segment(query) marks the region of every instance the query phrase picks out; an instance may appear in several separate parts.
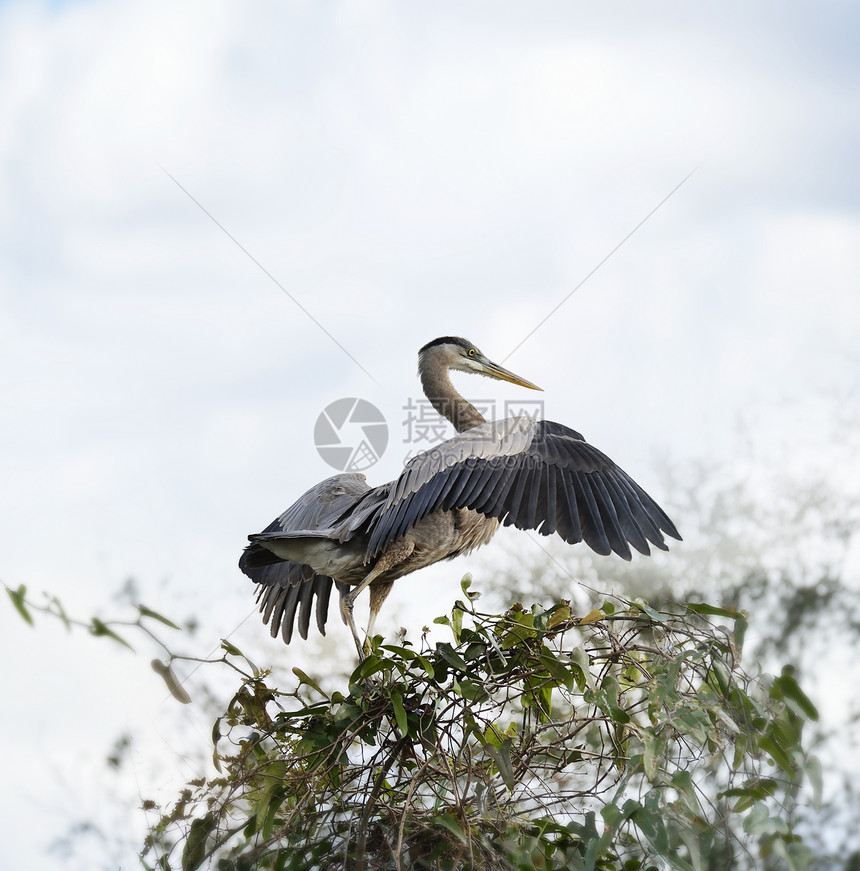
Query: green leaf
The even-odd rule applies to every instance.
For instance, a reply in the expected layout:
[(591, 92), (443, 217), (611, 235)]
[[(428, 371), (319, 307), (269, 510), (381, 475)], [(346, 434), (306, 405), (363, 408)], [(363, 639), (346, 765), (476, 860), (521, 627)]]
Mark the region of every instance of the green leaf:
[(662, 743), (650, 728), (642, 734), (643, 748), (643, 766), (646, 777), (651, 781), (655, 778), (658, 770), (658, 766), (662, 756)]
[(745, 636), (748, 626), (748, 620), (744, 617), (735, 619), (734, 644), (736, 649), (735, 654), (739, 657), (743, 648)]
[(690, 811), (696, 815), (700, 814), (701, 810), (696, 794), (695, 789), (690, 772), (686, 770), (677, 770), (672, 774), (671, 781), (672, 785), (679, 793), (683, 798)]
[(468, 666), (459, 654), (453, 648), (449, 643), (438, 643), (436, 649), (438, 654), (450, 665), (468, 674)]
[(710, 675), (712, 675), (716, 683), (716, 689), (724, 696), (728, 695), (731, 685), (732, 675), (730, 667), (720, 658), (716, 656), (712, 659)]
[(612, 722), (616, 725), (628, 725), (631, 721), (631, 717), (628, 712), (619, 706), (611, 706), (609, 712)]
[(816, 813), (820, 812), (822, 804), (823, 780), (820, 760), (815, 756), (809, 756), (806, 762), (805, 769), (805, 773), (813, 791), (813, 807)]
[(567, 621), (571, 618), (571, 610), (569, 606), (563, 605), (559, 605), (552, 613), (546, 623), (546, 628), (550, 630)]
[(666, 615), (662, 614), (643, 602), (640, 603), (637, 603), (637, 607), (647, 615), (652, 621), (659, 623), (665, 623)]
[(515, 782), (515, 776), (510, 755), (511, 740), (507, 738), (500, 743), (498, 747), (491, 744), (486, 744), (484, 748), (494, 761), (501, 777), (503, 781), (509, 790), (513, 789)]
[(363, 660), (355, 670), (352, 675), (351, 682), (363, 679), (391, 667), (390, 661), (374, 654), (370, 654)]
[(271, 837), (277, 817), (277, 813), (287, 794), (287, 789), (282, 783), (274, 790), (269, 803), (267, 813), (261, 829), (262, 838), (267, 840)]
[(515, 619), (516, 624), (523, 626), (529, 629), (533, 628), (535, 624), (535, 614), (529, 612), (521, 611), (516, 614)]
[(521, 611), (517, 612), (513, 620), (513, 625), (505, 634), (502, 639), (502, 650), (508, 650), (520, 644), (526, 639), (536, 637), (538, 633), (534, 627), (535, 619), (535, 615), (531, 613)]
[(801, 689), (793, 675), (793, 668), (784, 667), (780, 676), (774, 680), (771, 691), (772, 697), (792, 702), (791, 707), (796, 708), (798, 713), (805, 715), (809, 720), (817, 721), (819, 716), (816, 707)]
[(455, 836), (459, 840), (463, 843), (468, 843), (468, 837), (459, 822), (451, 815), (446, 812), (435, 817), (432, 821), (445, 828)]
[(217, 771), (221, 772), (221, 768), (220, 759), (218, 751), (218, 743), (221, 737), (220, 725), (221, 723), (222, 717), (218, 717), (214, 722), (212, 730), (213, 753), (212, 758), (213, 764)]
[(432, 680), (435, 676), (435, 671), (432, 665), (424, 656), (419, 654), (417, 658), (423, 668), (428, 676)]
[(569, 692), (573, 692), (574, 682), (574, 675), (571, 669), (566, 666), (564, 662), (559, 659), (545, 646), (539, 652), (539, 658), (541, 663), (547, 670), (556, 686), (563, 685)]
[(732, 808), (733, 812), (740, 813), (746, 810), (756, 802), (764, 800), (775, 794), (778, 785), (776, 780), (769, 778), (751, 778), (745, 782), (744, 787), (734, 787), (718, 793), (718, 798), (732, 798), (736, 797), (739, 799)]
[(408, 722), (401, 694), (394, 691), (391, 695), (392, 705), (398, 729), (402, 737), (406, 737), (408, 733)]
[(395, 645), (390, 645), (384, 644), (379, 646), (379, 649), (387, 651), (396, 654), (405, 660), (411, 662), (418, 658), (418, 655), (415, 651), (408, 648)]
[(789, 871), (807, 871), (816, 857), (810, 848), (804, 844), (793, 842), (788, 844), (783, 838), (775, 838), (772, 844), (773, 854), (783, 859), (788, 867)]
[(595, 838), (589, 841), (584, 860), (584, 867), (585, 871), (595, 871), (595, 868), (598, 851), (600, 847), (600, 840)]
[(490, 723), (486, 727), (483, 734), (483, 740), (485, 744), (489, 744), (497, 748), (501, 746), (501, 744), (504, 739), (504, 735), (495, 724)]
[(293, 667), (292, 672), (300, 679), (300, 684), (305, 684), (313, 688), (322, 696), (327, 699), (328, 695), (324, 692), (316, 681), (305, 673), (304, 671), (297, 667)]
[(244, 658), (244, 654), (235, 646), (231, 643), (225, 639), (221, 639), (221, 643), (220, 645), (223, 650), (230, 655), (239, 656)]
[(768, 811), (767, 806), (763, 803), (755, 803), (750, 812), (744, 820), (743, 827), (744, 831), (750, 834), (765, 834), (769, 833), (784, 834), (788, 834), (788, 826), (785, 820), (777, 817), (770, 817)]
[[(471, 662), (477, 659), (482, 659), (486, 656), (487, 650), (487, 644), (481, 641), (472, 641), (468, 643), (462, 655), (465, 662)], [(470, 630), (464, 630), (464, 637), (468, 631)]]
[(25, 604), (26, 586), (22, 583), (15, 591), (7, 586), (6, 590), (14, 606), (24, 621), (33, 627), (34, 621)]
[(131, 650), (135, 649), (129, 643), (110, 628), (98, 618), (92, 616), (90, 630), (91, 634), (95, 636), (100, 636), (109, 637)]
[(745, 619), (745, 615), (740, 611), (733, 608), (728, 609), (711, 605), (706, 603), (686, 603), (687, 608), (695, 613), (703, 615), (720, 616), (736, 620)]
[(216, 821), (214, 815), (210, 812), (203, 817), (193, 820), (182, 852), (181, 863), (182, 871), (195, 871), (204, 861), (207, 855), (206, 844), (209, 836), (216, 828)]
[[(651, 842), (659, 855), (666, 855), (669, 847), (669, 840), (659, 802), (659, 795), (658, 791), (651, 791), (642, 806), (631, 800), (625, 803), (624, 809), (628, 816)], [(690, 866), (678, 857), (673, 857), (677, 868), (689, 868)]]
[(685, 705), (681, 705), (673, 712), (672, 722), (676, 730), (682, 735), (690, 735), (700, 747), (705, 745), (711, 726), (710, 721), (704, 711), (691, 708)]
[(481, 597), (479, 592), (469, 592), (472, 584), (472, 577), (471, 573), (466, 573), (461, 580), (461, 589), (470, 601), (474, 601)]
[(594, 609), (583, 617), (579, 619), (578, 624), (581, 625), (586, 625), (603, 619), (605, 615), (601, 609)]
[(607, 827), (613, 830), (623, 819), (623, 815), (620, 809), (613, 803), (608, 803), (600, 811), (602, 817)]
[(581, 689), (586, 686), (593, 687), (593, 677), (591, 671), (591, 664), (589, 656), (584, 647), (575, 647), (571, 652), (570, 656), (572, 664), (578, 666), (581, 673), (581, 680), (577, 681)]
[(255, 809), (255, 830), (261, 832), (263, 838), (268, 838), (273, 827), (275, 812), (283, 800), (284, 792), (284, 779), (288, 765), (284, 759), (276, 759), (267, 764), (262, 772), (264, 784), (259, 800)]
[(460, 607), (455, 607), (452, 611), (452, 629), (456, 643), (459, 644), (462, 631), (462, 625), (464, 612)]
[(777, 765), (789, 774), (793, 774), (793, 767), (790, 757), (786, 754), (785, 749), (781, 746), (777, 742), (772, 734), (767, 734), (759, 737), (758, 742), (760, 747), (771, 756)]
[(137, 607), (141, 617), (148, 617), (154, 619), (171, 628), (178, 630), (180, 630), (180, 627), (167, 618), (157, 612), (142, 605), (138, 605)]
[(464, 677), (463, 679), (454, 681), (454, 690), (465, 699), (472, 701), (482, 701), (486, 699), (488, 695), (482, 683), (477, 683)]

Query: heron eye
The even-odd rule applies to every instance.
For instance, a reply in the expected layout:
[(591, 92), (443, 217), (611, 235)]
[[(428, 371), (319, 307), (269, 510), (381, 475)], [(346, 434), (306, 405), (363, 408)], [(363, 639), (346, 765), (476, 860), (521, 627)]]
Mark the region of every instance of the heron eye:
[(475, 349), (470, 349), (468, 353), (468, 354), (470, 357), (474, 357), (475, 353)]

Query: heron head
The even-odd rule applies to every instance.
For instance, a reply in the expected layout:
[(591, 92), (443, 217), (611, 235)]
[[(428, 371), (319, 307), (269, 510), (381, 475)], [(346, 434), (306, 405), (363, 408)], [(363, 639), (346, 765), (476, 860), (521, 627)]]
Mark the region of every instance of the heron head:
[(462, 337), (442, 337), (429, 342), (419, 350), (419, 369), (424, 369), (429, 366), (435, 366), (462, 371), (481, 374), (495, 379), (505, 381), (534, 390), (543, 389), (492, 361), (472, 343)]

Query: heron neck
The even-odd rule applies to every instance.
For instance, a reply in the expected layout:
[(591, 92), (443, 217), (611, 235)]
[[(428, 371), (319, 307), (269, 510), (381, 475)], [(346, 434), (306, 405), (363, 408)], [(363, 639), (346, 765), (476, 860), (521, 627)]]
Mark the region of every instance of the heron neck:
[(424, 369), (420, 374), (423, 389), (427, 397), (438, 413), (448, 419), (458, 432), (464, 432), (487, 421), (476, 408), (458, 393), (452, 384), (446, 370), (430, 371)]

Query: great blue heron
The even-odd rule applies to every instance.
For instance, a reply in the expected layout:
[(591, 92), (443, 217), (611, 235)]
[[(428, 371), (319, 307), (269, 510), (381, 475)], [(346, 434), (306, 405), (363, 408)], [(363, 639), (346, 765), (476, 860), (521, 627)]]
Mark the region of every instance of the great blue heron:
[(353, 621), (354, 601), (363, 590), (370, 587), (370, 615), (366, 636), (371, 638), (378, 612), (395, 580), (416, 570), (468, 552), (490, 540), (502, 523), (548, 535), (556, 531), (568, 544), (583, 541), (598, 553), (631, 559), (630, 545), (647, 556), (650, 544), (667, 550), (662, 533), (681, 539), (673, 523), (651, 497), (619, 467), (576, 432), (560, 424), (524, 416), (489, 422), (455, 390), (448, 376), (449, 369), (477, 373), (536, 390), (542, 389), (489, 360), (474, 344), (460, 337), (441, 337), (420, 348), (418, 370), (424, 392), (434, 408), (451, 422), (459, 434), (409, 461), (396, 480), (371, 489), (362, 473), (341, 473), (312, 487), (260, 534), (251, 535), (238, 565), (259, 586), (258, 603), (272, 634), (290, 642), (297, 613), (299, 634), (306, 639), (314, 601), (317, 626), (324, 635), (332, 583), (339, 589), (342, 616), (351, 631), (361, 659), (364, 651)]

